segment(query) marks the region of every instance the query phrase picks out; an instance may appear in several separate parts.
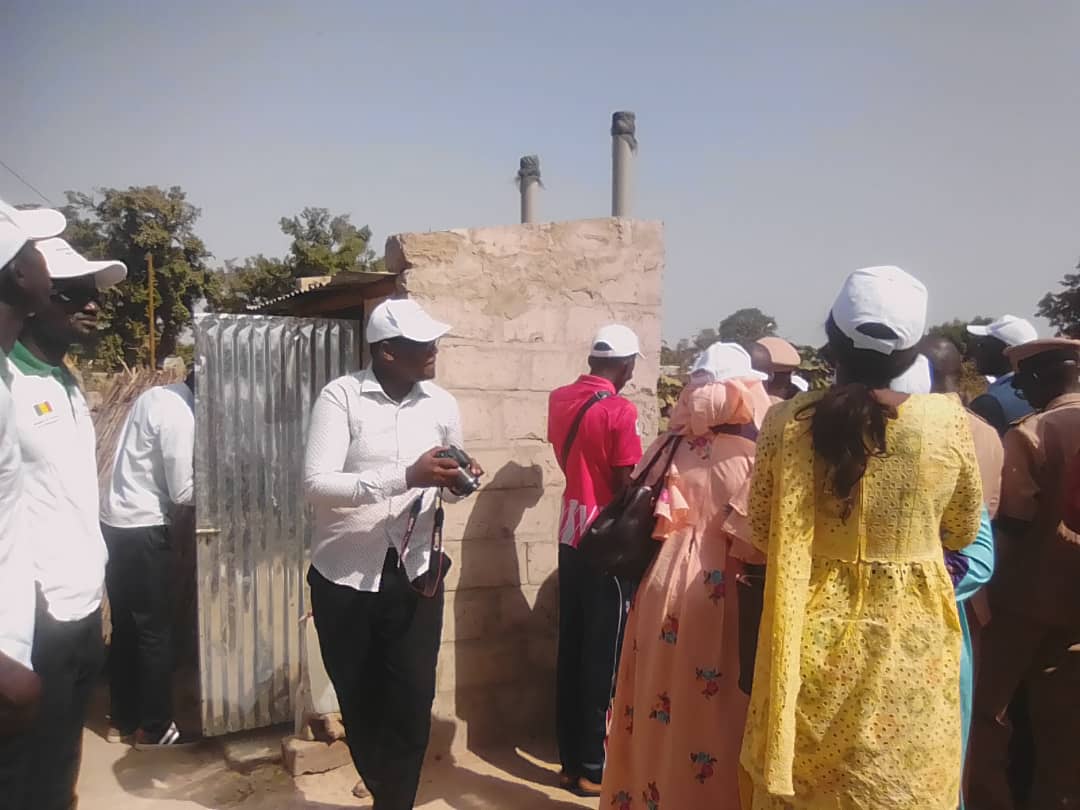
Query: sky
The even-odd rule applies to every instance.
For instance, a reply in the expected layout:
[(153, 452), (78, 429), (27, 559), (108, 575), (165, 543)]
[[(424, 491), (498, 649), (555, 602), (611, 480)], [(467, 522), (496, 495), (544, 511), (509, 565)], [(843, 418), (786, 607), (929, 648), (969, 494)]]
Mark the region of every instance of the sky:
[[(638, 127), (634, 216), (665, 222), (664, 335), (672, 341), (712, 326), (738, 307), (758, 306), (777, 319), (781, 333), (800, 342), (821, 342), (824, 316), (845, 274), (861, 266), (898, 263), (930, 287), (930, 322), (1009, 312), (1027, 317), (1080, 258), (1080, 8), (1075, 0), (911, 0), (659, 3), (642, 0), (439, 2), (159, 2), (7, 0), (0, 38), (7, 68), (0, 77), (6, 124), (0, 137), (0, 159), (56, 203), (66, 191), (145, 184), (180, 185), (203, 213), (197, 229), (219, 263), (257, 253), (281, 256), (288, 246), (276, 223), (310, 205), (327, 207), (373, 229), (377, 246), (396, 232), (515, 223), (519, 212), (514, 177), (520, 155), (539, 153), (544, 184), (538, 211), (543, 221), (605, 216), (610, 213), (610, 116), (615, 109), (636, 111)], [(0, 167), (0, 196), (14, 203), (42, 200)]]

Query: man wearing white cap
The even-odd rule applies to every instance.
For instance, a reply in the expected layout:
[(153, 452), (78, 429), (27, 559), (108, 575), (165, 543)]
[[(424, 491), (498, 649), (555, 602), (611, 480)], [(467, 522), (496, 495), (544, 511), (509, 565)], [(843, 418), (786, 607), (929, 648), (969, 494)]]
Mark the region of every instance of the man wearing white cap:
[[(413, 806), (429, 735), (443, 613), (443, 578), (450, 563), (441, 550), (441, 490), (458, 491), (462, 469), (445, 451), (462, 445), (461, 419), (455, 398), (434, 383), (439, 341), (451, 328), (433, 319), (414, 301), (394, 299), (383, 302), (371, 314), (365, 331), (372, 359), (369, 367), (326, 384), (312, 411), (305, 461), (305, 493), (315, 512), (309, 577), (312, 611), (325, 667), (337, 694), (352, 758), (379, 810), (407, 810)], [(471, 474), (481, 476), (483, 471), (470, 460)]]
[(172, 615), (171, 584), (174, 573), (174, 551), (184, 534), (175, 532), (193, 508), (195, 421), (193, 407), (194, 371), (185, 382), (151, 387), (137, 398), (127, 418), (116, 452), (110, 482), (102, 502), (101, 525), (109, 554), (106, 575), (112, 629), (109, 654), (110, 704), (110, 743), (132, 738), (139, 747), (176, 745), (184, 741), (173, 717), (172, 696)]
[(602, 328), (595, 337), (589, 355), (590, 373), (551, 393), (549, 403), (548, 438), (566, 478), (560, 522), (559, 571), (559, 629), (556, 721), (563, 787), (588, 795), (599, 795), (605, 756), (606, 719), (630, 593), (630, 585), (591, 570), (580, 557), (576, 545), (599, 513), (627, 483), (642, 454), (636, 406), (617, 394), (631, 381), (640, 349), (638, 337), (626, 326), (612, 325)]
[(1033, 325), (1026, 320), (1012, 315), (1006, 315), (987, 325), (969, 325), (966, 330), (977, 339), (972, 353), (979, 372), (991, 380), (987, 393), (973, 400), (969, 407), (1003, 434), (1011, 424), (1033, 412), (1033, 407), (1019, 396), (1012, 385), (1013, 371), (1006, 354), (1008, 349), (1038, 340), (1038, 335)]
[[(22, 488), (21, 456), (10, 389), (11, 378), (7, 358), (28, 316), (47, 299), (50, 285), (45, 259), (37, 249), (34, 240), (52, 237), (62, 231), (66, 223), (61, 212), (49, 210), (20, 211), (0, 200), (0, 739), (21, 730), (30, 722), (40, 694), (40, 681), (32, 670), (31, 652), (33, 639), (35, 604), (31, 549), (28, 544), (29, 533), (19, 519)], [(18, 747), (0, 746), (0, 795), (11, 795), (15, 789), (8, 781), (16, 776), (23, 752)]]
[(97, 521), (98, 496), (94, 429), (84, 396), (63, 361), (72, 345), (90, 343), (97, 335), (100, 292), (127, 276), (122, 262), (89, 262), (59, 238), (37, 243), (52, 276), (52, 294), (27, 322), (10, 356), (13, 377), (12, 390), (24, 469), (24, 514), (34, 531), (34, 569), (40, 595), (31, 660), (43, 686), (40, 713), (32, 730), (26, 733), (25, 805), (17, 801), (10, 806), (52, 810), (72, 807), (81, 752), (82, 728), (90, 695), (100, 673), (103, 653), (100, 606), (103, 594), (106, 550)]

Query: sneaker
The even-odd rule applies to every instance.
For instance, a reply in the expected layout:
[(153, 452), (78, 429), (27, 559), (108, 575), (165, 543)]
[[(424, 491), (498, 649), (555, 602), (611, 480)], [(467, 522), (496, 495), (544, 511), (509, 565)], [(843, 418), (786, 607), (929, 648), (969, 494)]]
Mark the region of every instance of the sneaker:
[(124, 732), (117, 728), (110, 725), (107, 730), (106, 735), (106, 741), (111, 744), (130, 744), (134, 742), (135, 736), (134, 732)]
[(136, 732), (134, 744), (136, 749), (150, 749), (190, 745), (195, 743), (199, 740), (184, 737), (179, 730), (175, 722), (172, 722), (162, 735), (152, 737), (141, 729)]

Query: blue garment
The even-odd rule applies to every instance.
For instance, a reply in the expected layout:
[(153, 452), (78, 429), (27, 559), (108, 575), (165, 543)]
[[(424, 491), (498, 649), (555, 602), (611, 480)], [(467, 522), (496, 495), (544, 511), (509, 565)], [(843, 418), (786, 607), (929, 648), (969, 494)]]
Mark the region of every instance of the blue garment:
[[(979, 531), (974, 542), (961, 551), (946, 551), (946, 565), (952, 577), (959, 610), (959, 617), (962, 630), (962, 642), (960, 676), (960, 695), (962, 722), (962, 762), (966, 761), (966, 753), (972, 714), (973, 694), (973, 657), (971, 633), (964, 603), (989, 581), (994, 571), (995, 557), (992, 524), (987, 510), (984, 505)], [(963, 808), (962, 797), (959, 806)]]
[(1009, 373), (998, 379), (988, 387), (987, 394), (997, 400), (1002, 407), (1007, 424), (1011, 424), (1016, 421), (1025, 417), (1034, 412), (1034, 408), (1025, 400), (1020, 397), (1012, 386), (1013, 373)]

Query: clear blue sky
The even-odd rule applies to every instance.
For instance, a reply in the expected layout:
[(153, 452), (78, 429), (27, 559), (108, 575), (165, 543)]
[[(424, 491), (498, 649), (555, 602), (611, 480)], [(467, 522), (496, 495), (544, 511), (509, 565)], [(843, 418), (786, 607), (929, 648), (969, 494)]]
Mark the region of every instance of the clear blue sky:
[[(0, 157), (58, 202), (64, 190), (136, 184), (181, 185), (204, 213), (199, 230), (218, 260), (286, 249), (276, 221), (308, 204), (327, 207), (373, 227), (379, 245), (391, 232), (510, 223), (518, 216), (513, 178), (520, 154), (539, 152), (543, 168), (542, 217), (554, 220), (607, 215), (610, 203), (610, 112), (636, 110), (641, 144), (635, 214), (667, 222), (665, 333), (671, 340), (711, 325), (740, 306), (759, 306), (776, 317), (783, 333), (800, 340), (819, 340), (821, 320), (844, 273), (859, 266), (896, 262), (923, 278), (931, 289), (931, 320), (1008, 311), (1027, 316), (1080, 255), (1080, 2), (802, 0), (750, 3), (538, 2), (93, 2), (7, 0), (0, 37), (7, 67), (0, 79), (5, 118)], [(0, 195), (13, 202), (34, 201), (33, 195), (0, 169)]]

